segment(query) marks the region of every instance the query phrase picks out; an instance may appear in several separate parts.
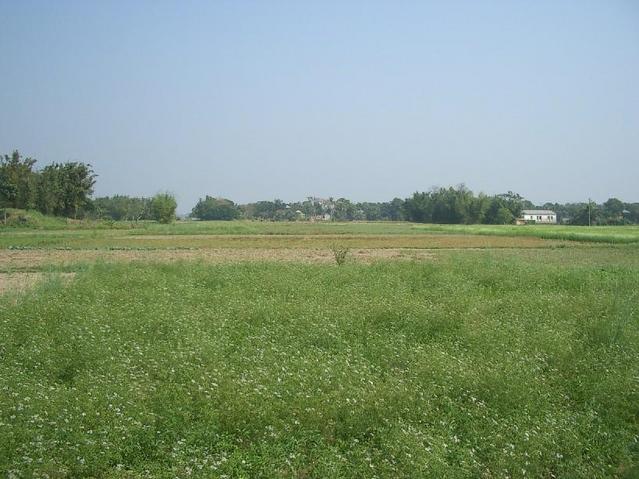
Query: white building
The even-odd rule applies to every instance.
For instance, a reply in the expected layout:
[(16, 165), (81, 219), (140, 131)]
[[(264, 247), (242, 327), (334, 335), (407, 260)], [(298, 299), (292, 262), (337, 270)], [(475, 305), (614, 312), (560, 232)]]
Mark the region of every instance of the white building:
[(521, 221), (525, 223), (526, 222), (532, 222), (546, 224), (557, 224), (557, 216), (555, 212), (551, 210), (522, 210), (522, 216)]

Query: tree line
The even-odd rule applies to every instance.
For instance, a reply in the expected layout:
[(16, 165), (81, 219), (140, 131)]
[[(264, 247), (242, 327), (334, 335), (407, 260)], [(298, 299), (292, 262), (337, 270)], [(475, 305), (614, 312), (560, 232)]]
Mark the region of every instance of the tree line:
[(387, 202), (352, 202), (345, 198), (331, 198), (325, 199), (310, 197), (303, 201), (286, 203), (278, 199), (245, 204), (236, 204), (230, 199), (207, 196), (197, 202), (190, 216), (202, 220), (229, 220), (241, 218), (246, 219), (278, 221), (314, 220), (353, 221), (402, 221), (449, 224), (511, 224), (522, 215), (523, 209), (547, 209), (555, 211), (559, 222), (567, 224), (584, 225), (592, 224), (607, 225), (639, 224), (639, 203), (625, 203), (613, 197), (600, 205), (593, 203), (546, 203), (542, 205), (535, 205), (518, 194), (511, 191), (498, 195), (475, 194), (463, 185), (447, 188), (439, 187), (423, 192), (416, 192), (407, 199), (396, 198)]
[[(302, 201), (287, 203), (278, 199), (236, 205), (231, 199), (208, 196), (200, 199), (191, 211), (190, 217), (203, 220), (223, 220), (246, 219), (276, 221), (402, 221), (453, 224), (510, 224), (520, 217), (523, 209), (547, 209), (555, 211), (560, 222), (579, 225), (596, 224), (639, 224), (639, 203), (626, 203), (612, 197), (602, 204), (590, 202), (561, 204), (552, 202), (537, 206), (513, 191), (496, 195), (476, 194), (462, 184), (456, 187), (439, 187), (426, 191), (416, 192), (408, 198), (395, 198), (386, 202), (353, 202), (345, 198), (326, 198), (308, 197)], [(22, 157), (17, 150), (10, 155), (0, 156), (0, 207), (39, 211), (44, 214), (72, 218), (89, 218), (122, 221), (154, 220), (166, 223), (175, 220), (177, 203), (175, 197), (169, 193), (160, 193), (151, 198), (120, 195), (92, 198), (93, 190), (97, 177), (90, 164), (79, 162), (53, 163), (41, 169), (36, 168), (36, 159)]]
[(91, 196), (96, 177), (90, 165), (79, 162), (53, 163), (40, 170), (35, 169), (36, 160), (31, 158), (23, 158), (17, 150), (10, 155), (4, 155), (0, 160), (0, 206), (11, 208), (37, 210), (48, 215), (71, 217), (76, 218), (83, 215), (86, 209), (91, 203)]
[(0, 208), (10, 208), (22, 210), (36, 210), (46, 215), (74, 218), (109, 218), (115, 220), (134, 220), (151, 219), (163, 222), (169, 222), (175, 219), (176, 199), (168, 193), (160, 193), (152, 198), (134, 198), (126, 196), (119, 196), (91, 199), (97, 176), (89, 163), (77, 162), (52, 163), (41, 169), (36, 168), (36, 159), (22, 156), (16, 149), (12, 154), (0, 156)]

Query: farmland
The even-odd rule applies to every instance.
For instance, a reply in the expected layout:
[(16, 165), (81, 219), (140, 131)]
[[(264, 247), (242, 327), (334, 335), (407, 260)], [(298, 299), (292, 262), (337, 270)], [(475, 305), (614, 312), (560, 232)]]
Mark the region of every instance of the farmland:
[[(417, 225), (409, 223), (283, 223), (235, 221), (211, 222), (52, 225), (45, 229), (0, 229), (0, 311), (0, 475), (11, 477), (566, 477), (636, 477), (639, 456), (639, 227), (585, 227)], [(350, 248), (346, 265), (336, 266), (331, 247)]]

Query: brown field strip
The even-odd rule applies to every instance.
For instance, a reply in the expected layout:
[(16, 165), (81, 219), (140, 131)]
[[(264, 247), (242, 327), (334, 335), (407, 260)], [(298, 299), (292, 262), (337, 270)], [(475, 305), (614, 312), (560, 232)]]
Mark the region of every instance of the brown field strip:
[[(333, 253), (328, 249), (260, 249), (256, 248), (234, 249), (210, 249), (194, 249), (120, 250), (56, 250), (50, 249), (28, 250), (0, 250), (0, 266), (5, 269), (20, 270), (38, 269), (44, 266), (68, 266), (79, 263), (89, 263), (97, 261), (112, 262), (124, 262), (137, 261), (152, 262), (201, 261), (207, 263), (226, 263), (256, 261), (298, 262), (307, 263), (334, 263)], [(433, 258), (433, 253), (428, 251), (393, 249), (354, 249), (349, 253), (352, 260), (365, 263), (383, 259), (406, 260), (421, 260)]]
[(530, 237), (518, 237), (471, 235), (426, 234), (419, 235), (359, 235), (179, 235), (119, 236), (108, 238), (108, 244), (119, 247), (177, 248), (181, 247), (204, 248), (262, 248), (266, 249), (328, 248), (335, 243), (345, 247), (370, 249), (387, 248), (417, 248), (421, 249), (456, 248), (536, 248), (561, 244), (566, 242)]

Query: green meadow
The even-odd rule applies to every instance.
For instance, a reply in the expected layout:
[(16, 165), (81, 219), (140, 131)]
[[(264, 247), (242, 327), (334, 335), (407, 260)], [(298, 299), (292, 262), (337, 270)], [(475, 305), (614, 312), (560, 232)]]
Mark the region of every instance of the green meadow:
[[(52, 263), (32, 268), (48, 275), (34, 287), (0, 295), (0, 477), (100, 478), (251, 477), (287, 478), (412, 477), (490, 478), (517, 477), (637, 478), (639, 459), (639, 250), (634, 243), (535, 239), (537, 247), (442, 247), (426, 259), (363, 263), (350, 256), (344, 265), (262, 260), (217, 265), (203, 261), (92, 261), (63, 266)], [(327, 248), (318, 235), (357, 237), (374, 245), (377, 236), (444, 238), (448, 241), (481, 241), (489, 233), (476, 227), (452, 228), (404, 224), (282, 225), (243, 222), (223, 223), (187, 223), (171, 226), (147, 225), (140, 229), (4, 230), (0, 234), (1, 271), (11, 271), (14, 254), (52, 253), (75, 237), (72, 254), (88, 247), (106, 251), (122, 235), (238, 235), (290, 235), (290, 250), (300, 247), (294, 235), (310, 235), (315, 248)], [(515, 231), (538, 231), (503, 227), (495, 236), (514, 234), (514, 241), (530, 241)], [(636, 236), (636, 228), (609, 229), (601, 235)], [(170, 237), (156, 248), (170, 248)], [(556, 234), (582, 232), (558, 228)], [(57, 274), (75, 272), (70, 281)]]

